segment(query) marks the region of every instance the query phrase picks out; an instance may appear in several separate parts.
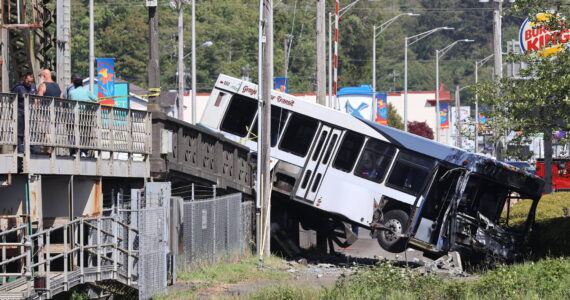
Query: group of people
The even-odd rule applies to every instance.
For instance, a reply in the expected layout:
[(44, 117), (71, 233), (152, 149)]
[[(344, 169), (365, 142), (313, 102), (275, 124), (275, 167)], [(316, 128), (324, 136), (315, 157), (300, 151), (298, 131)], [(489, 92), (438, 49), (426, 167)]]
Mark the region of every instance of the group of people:
[(64, 91), (62, 91), (57, 83), (53, 80), (51, 71), (48, 69), (44, 69), (39, 74), (40, 82), (36, 89), (34, 82), (34, 77), (31, 72), (25, 73), (21, 81), (12, 88), (12, 92), (18, 94), (19, 98), (23, 98), (23, 94), (28, 94), (41, 96), (58, 97), (72, 100), (96, 102), (97, 98), (86, 88), (83, 85), (83, 77), (79, 74), (73, 74), (71, 81), (72, 83), (66, 87)]
[(40, 79), (40, 84), (36, 87), (33, 74), (29, 72), (24, 74), (21, 81), (12, 88), (12, 93), (18, 94), (18, 136), (17, 147), (18, 153), (24, 153), (24, 127), (26, 127), (24, 113), (25, 108), (24, 99), (24, 94), (53, 97), (59, 97), (72, 100), (93, 102), (97, 102), (97, 98), (86, 88), (83, 85), (83, 77), (79, 74), (73, 74), (71, 79), (72, 83), (66, 87), (64, 91), (62, 92), (58, 84), (52, 79), (52, 72), (48, 69), (43, 69), (38, 75)]

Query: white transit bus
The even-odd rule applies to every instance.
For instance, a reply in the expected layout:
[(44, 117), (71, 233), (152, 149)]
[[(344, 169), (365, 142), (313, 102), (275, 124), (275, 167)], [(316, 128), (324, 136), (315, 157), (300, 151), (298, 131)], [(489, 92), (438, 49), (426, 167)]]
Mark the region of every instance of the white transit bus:
[[(436, 255), (454, 250), (471, 257), (483, 254), (511, 260), (518, 253), (534, 218), (534, 212), (541, 195), (543, 181), (538, 177), (497, 161), (350, 115), (276, 91), (271, 96), (271, 156), (274, 161), (273, 173), (274, 191), (284, 194), (292, 201), (310, 206), (339, 220), (370, 229), (382, 248), (397, 253), (409, 246)], [(257, 85), (220, 74), (201, 119), (200, 125), (221, 133), (228, 138), (247, 145), (253, 153), (257, 151)], [(509, 208), (515, 201), (531, 201), (527, 223), (524, 227), (511, 228), (507, 225)]]

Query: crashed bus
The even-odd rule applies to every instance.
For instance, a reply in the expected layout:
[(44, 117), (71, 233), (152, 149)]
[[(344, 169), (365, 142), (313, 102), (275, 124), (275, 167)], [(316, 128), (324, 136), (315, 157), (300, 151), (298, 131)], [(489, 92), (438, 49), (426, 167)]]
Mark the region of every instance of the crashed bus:
[[(438, 257), (455, 250), (464, 258), (477, 260), (486, 259), (509, 261), (516, 259), (524, 252), (524, 246), (544, 184), (543, 180), (532, 174), (503, 163), (395, 129), (359, 118), (273, 90), (271, 98), (271, 146), (273, 190), (285, 196), (291, 205), (295, 205), (301, 225), (313, 223), (319, 214), (336, 223), (352, 224), (369, 229), (382, 248), (393, 253), (401, 252), (409, 247), (423, 251), (426, 256)], [(255, 153), (257, 149), (257, 85), (221, 74), (212, 92), (201, 120), (201, 125), (221, 133), (228, 138), (246, 145)], [(530, 202), (526, 223), (515, 227), (508, 222), (511, 205), (521, 201)], [(345, 225), (343, 247), (354, 241)]]

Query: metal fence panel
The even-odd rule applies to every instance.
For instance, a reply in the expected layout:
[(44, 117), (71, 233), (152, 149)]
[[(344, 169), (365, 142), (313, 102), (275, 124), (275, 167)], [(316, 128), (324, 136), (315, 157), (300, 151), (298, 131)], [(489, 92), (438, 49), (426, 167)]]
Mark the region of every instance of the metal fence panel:
[(241, 207), (242, 195), (238, 193), (204, 200), (188, 201), (184, 203), (184, 219), (183, 230), (184, 254), (187, 262), (194, 264), (212, 264), (225, 258), (230, 258), (243, 254), (242, 205)]
[(140, 209), (139, 214), (139, 277), (138, 281), (139, 299), (149, 299), (157, 295), (165, 293), (167, 283), (166, 276), (167, 272), (166, 255), (167, 241), (164, 236), (166, 224), (166, 211), (164, 207), (150, 208)]
[(170, 200), (171, 192), (170, 182), (162, 183), (147, 183), (145, 186), (145, 201), (141, 201), (139, 205), (138, 221), (139, 235), (139, 274), (138, 284), (139, 294), (139, 299), (148, 299), (166, 292), (167, 280), (167, 264), (168, 238), (168, 209)]

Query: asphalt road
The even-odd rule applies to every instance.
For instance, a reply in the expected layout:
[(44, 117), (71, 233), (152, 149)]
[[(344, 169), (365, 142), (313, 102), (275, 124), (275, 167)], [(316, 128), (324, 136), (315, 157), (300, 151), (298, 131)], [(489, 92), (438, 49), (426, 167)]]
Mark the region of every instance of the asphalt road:
[(358, 240), (354, 244), (347, 248), (334, 247), (336, 251), (345, 255), (358, 258), (373, 258), (380, 259), (384, 258), (389, 260), (414, 262), (414, 260), (418, 260), (427, 262), (431, 260), (423, 256), (422, 252), (410, 248), (403, 252), (396, 254), (388, 252), (381, 248), (376, 239), (371, 238), (368, 230), (361, 228), (359, 230)]

